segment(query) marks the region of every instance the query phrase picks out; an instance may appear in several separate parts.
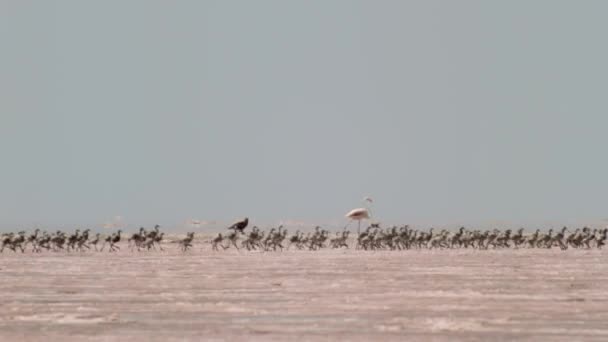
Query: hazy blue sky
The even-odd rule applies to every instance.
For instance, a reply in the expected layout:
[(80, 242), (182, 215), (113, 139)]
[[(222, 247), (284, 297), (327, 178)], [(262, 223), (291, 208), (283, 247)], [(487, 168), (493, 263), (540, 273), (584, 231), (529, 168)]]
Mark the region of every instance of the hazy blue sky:
[(175, 223), (191, 218), (226, 221), (245, 215), (264, 223), (288, 219), (339, 222), (346, 211), (359, 205), (366, 194), (375, 198), (375, 216), (385, 222), (471, 223), (502, 220), (520, 222), (600, 220), (608, 216), (608, 159), (606, 155), (608, 119), (607, 1), (329, 1), (108, 1), (0, 1), (0, 226), (102, 223), (119, 214), (132, 224)]

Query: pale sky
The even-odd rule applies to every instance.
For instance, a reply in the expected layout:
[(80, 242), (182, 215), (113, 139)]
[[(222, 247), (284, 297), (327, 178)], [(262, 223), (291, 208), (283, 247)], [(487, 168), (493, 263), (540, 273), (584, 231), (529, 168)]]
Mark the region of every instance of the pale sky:
[(580, 222), (608, 218), (608, 160), (605, 155), (608, 120), (607, 1), (427, 1), (223, 1), (81, 1), (0, 1), (0, 227), (43, 225), (101, 224), (117, 216), (132, 224), (175, 224), (190, 219), (229, 221), (245, 215), (256, 221), (303, 220), (307, 222), (343, 222), (343, 215), (367, 196), (374, 198), (374, 214), (379, 221), (469, 224), (504, 221), (526, 224), (549, 221)]

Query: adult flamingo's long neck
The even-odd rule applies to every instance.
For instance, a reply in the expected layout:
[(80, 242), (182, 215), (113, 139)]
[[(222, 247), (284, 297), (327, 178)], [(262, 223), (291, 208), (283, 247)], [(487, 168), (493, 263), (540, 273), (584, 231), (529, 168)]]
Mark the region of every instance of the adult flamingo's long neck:
[(371, 207), (372, 202), (371, 198), (367, 197), (364, 201), (364, 205), (365, 209), (369, 212), (368, 213), (371, 221), (372, 214)]
[[(371, 209), (372, 199), (368, 197), (367, 196), (364, 200), (364, 207), (366, 210), (368, 215), (368, 219), (370, 220), (370, 223), (372, 218), (372, 213)], [(358, 228), (357, 232), (359, 236), (360, 234), (360, 232), (361, 220), (358, 220)]]

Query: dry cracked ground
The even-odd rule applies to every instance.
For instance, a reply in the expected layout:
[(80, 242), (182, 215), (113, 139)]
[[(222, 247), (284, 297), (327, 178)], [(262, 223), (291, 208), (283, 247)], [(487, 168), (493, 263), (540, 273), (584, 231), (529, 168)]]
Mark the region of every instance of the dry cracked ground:
[(268, 253), (227, 251), (215, 252), (198, 247), (184, 254), (173, 248), (162, 252), (130, 253), (124, 245), (120, 253), (65, 253), (17, 254), (5, 251), (0, 257), (0, 340), (12, 341), (127, 340), (131, 341), (212, 340), (218, 341), (333, 340), (353, 341), (402, 340), (444, 341), (463, 340), (524, 340), (537, 341), (608, 340), (608, 252), (597, 250), (458, 250), (373, 252), (342, 250), (272, 252)]

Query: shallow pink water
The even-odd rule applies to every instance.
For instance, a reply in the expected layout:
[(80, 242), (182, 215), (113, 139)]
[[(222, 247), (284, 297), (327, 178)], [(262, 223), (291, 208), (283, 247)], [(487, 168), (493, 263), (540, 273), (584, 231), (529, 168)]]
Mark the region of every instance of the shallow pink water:
[(513, 250), (485, 251), (463, 250), (379, 252), (322, 250), (318, 252), (294, 251), (279, 253), (201, 251), (199, 247), (185, 254), (172, 250), (160, 253), (44, 253), (40, 255), (4, 253), (0, 257), (0, 340), (180, 340), (392, 340), (399, 341), (406, 337), (418, 340), (593, 340), (608, 341), (608, 253), (596, 250)]

